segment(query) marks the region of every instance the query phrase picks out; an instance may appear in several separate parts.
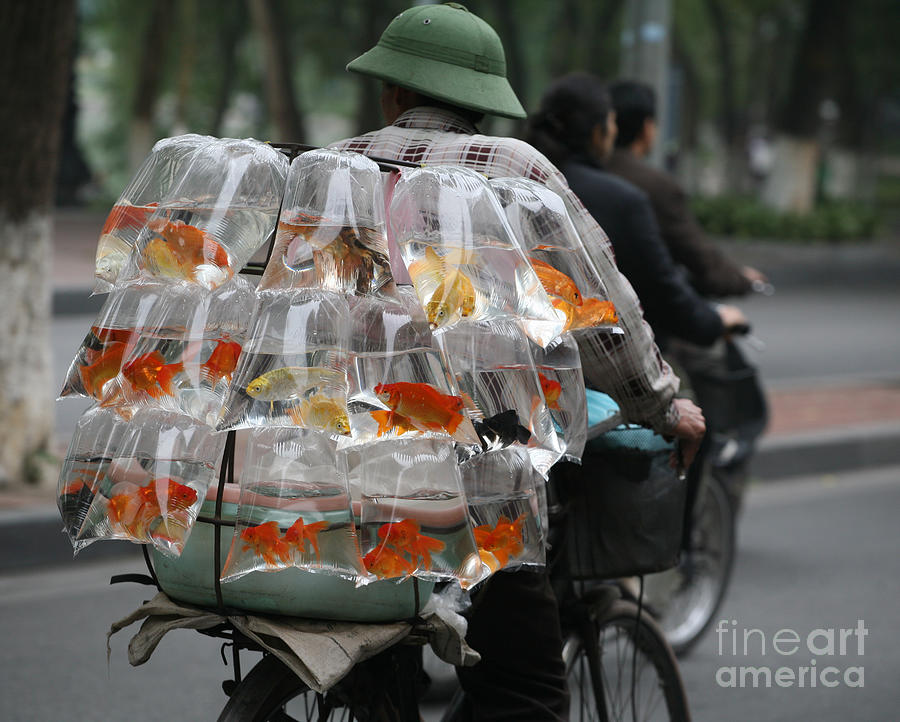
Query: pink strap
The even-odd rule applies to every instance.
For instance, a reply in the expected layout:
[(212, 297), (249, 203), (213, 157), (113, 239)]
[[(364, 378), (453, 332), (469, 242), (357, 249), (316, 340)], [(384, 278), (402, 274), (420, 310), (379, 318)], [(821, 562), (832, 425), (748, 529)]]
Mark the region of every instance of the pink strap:
[(404, 262), (398, 244), (393, 236), (389, 219), (389, 209), (395, 186), (400, 176), (400, 171), (391, 171), (385, 181), (384, 192), (386, 228), (386, 236), (392, 275), (396, 283), (404, 285), (413, 284)]

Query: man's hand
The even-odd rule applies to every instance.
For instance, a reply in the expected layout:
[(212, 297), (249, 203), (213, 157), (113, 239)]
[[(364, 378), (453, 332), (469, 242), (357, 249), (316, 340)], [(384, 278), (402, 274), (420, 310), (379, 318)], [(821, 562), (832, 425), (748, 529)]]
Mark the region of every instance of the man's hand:
[(706, 423), (701, 409), (688, 399), (675, 399), (673, 402), (680, 415), (679, 423), (672, 429), (671, 433), (679, 442), (682, 460), (685, 470), (690, 466), (700, 446), (706, 431)]
[(761, 283), (767, 283), (768, 281), (767, 277), (759, 270), (749, 266), (743, 266), (741, 269), (741, 273), (746, 279), (752, 283), (756, 282)]
[(737, 307), (729, 305), (717, 305), (716, 310), (724, 326), (727, 336), (730, 330), (748, 325), (748, 320), (742, 311)]

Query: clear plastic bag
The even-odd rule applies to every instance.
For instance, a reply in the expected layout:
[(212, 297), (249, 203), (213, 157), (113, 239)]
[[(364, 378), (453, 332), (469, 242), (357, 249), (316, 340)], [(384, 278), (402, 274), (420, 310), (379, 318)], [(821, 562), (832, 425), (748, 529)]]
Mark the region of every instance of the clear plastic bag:
[(481, 454), (463, 463), (460, 468), (479, 555), (483, 564), (482, 579), (500, 570), (516, 568), (524, 565), (539, 566), (545, 564), (545, 549), (538, 489), (544, 482), (535, 476), (527, 454), (520, 448), (512, 447)]
[(170, 284), (142, 279), (121, 284), (111, 291), (69, 367), (60, 397), (75, 396), (84, 396), (108, 403), (121, 396), (120, 372), (125, 358), (144, 334), (152, 333), (153, 323), (151, 318), (158, 301), (170, 291)]
[(308, 571), (331, 573), (355, 580), (368, 576), (362, 563), (351, 506), (346, 471), (334, 440), (319, 432), (297, 429), (261, 429), (249, 434), (235, 533), (222, 574), (222, 581), (231, 581), (253, 571), (274, 571), (295, 566)]
[(211, 292), (195, 284), (173, 282), (153, 306), (144, 332), (124, 358), (118, 381), (122, 403), (134, 408), (149, 406), (186, 414), (205, 424), (215, 425), (244, 343), (255, 300), (253, 285), (244, 278), (235, 277)]
[(84, 542), (108, 538), (151, 544), (164, 554), (178, 556), (187, 540), (208, 488), (214, 477), (224, 449), (225, 434), (217, 434), (209, 427), (199, 424), (189, 417), (154, 409), (139, 409), (133, 416), (115, 454), (106, 469), (106, 478), (97, 490), (79, 536)]
[(565, 458), (579, 463), (585, 446), (588, 418), (584, 384), (579, 349), (571, 333), (567, 332), (543, 349), (532, 346), (531, 350), (541, 387), (557, 433), (561, 440)]
[(303, 153), (292, 161), (273, 251), (259, 288), (314, 288), (358, 294), (374, 293), (392, 281), (385, 230), (381, 171), (374, 162), (357, 153), (320, 149)]
[(288, 167), (286, 158), (271, 146), (256, 140), (219, 139), (196, 149), (182, 173), (156, 211), (152, 214), (135, 242), (135, 249), (122, 273), (122, 278), (133, 278), (142, 275), (194, 282), (213, 289), (237, 273), (274, 231)]
[(587, 253), (569, 216), (562, 198), (541, 184), (522, 178), (491, 179), (490, 184), (500, 200), (510, 225), (527, 253), (529, 260), (554, 306), (566, 315), (565, 329), (602, 328), (618, 331), (618, 317), (600, 276)]
[(448, 436), (474, 451), (480, 444), (464, 401), (439, 349), (433, 346), (431, 333), (414, 294), (399, 289), (393, 297), (358, 297), (350, 299), (351, 343), (348, 407), (353, 443), (367, 443), (379, 439)]
[(469, 521), (453, 442), (435, 439), (397, 439), (378, 442), (365, 447), (365, 453), (356, 454), (358, 465), (351, 472), (361, 483), (361, 505), (360, 544), (366, 569), (378, 578), (403, 578), (413, 575), (428, 579), (456, 579), (465, 587), (475, 583), (481, 575), (481, 562), (476, 549)]
[(125, 421), (115, 410), (94, 406), (84, 413), (78, 420), (62, 465), (58, 481), (57, 502), (64, 527), (76, 553), (95, 538), (82, 539), (81, 534), (95, 495), (102, 489), (109, 490), (111, 483), (107, 477), (109, 466), (119, 447), (128, 427)]
[(394, 189), (389, 214), (392, 235), (397, 241), (417, 294), (432, 328), (447, 327), (461, 320), (491, 320), (518, 319), (529, 337), (543, 347), (563, 330), (565, 319), (563, 313), (555, 309), (517, 242), (495, 195), (484, 177), (469, 169), (446, 166), (421, 168), (402, 174)]
[(536, 470), (546, 478), (551, 466), (561, 457), (563, 452), (544, 398), (544, 392), (531, 353), (531, 344), (516, 322), (496, 320), (460, 323), (435, 333), (436, 341), (451, 365), (463, 397), (470, 400), (480, 418), (474, 423), (486, 450), (516, 445), (526, 448)]
[(217, 425), (219, 430), (260, 426), (298, 427), (321, 431), (334, 436), (349, 436), (350, 430), (347, 407), (347, 375), (350, 320), (348, 300), (344, 294), (300, 289), (291, 291), (271, 290), (257, 292), (257, 303), (250, 329)]
[(106, 293), (111, 289), (128, 258), (142, 229), (168, 193), (173, 183), (179, 179), (184, 168), (190, 161), (191, 154), (198, 148), (215, 140), (210, 136), (188, 134), (164, 139), (157, 142), (120, 195), (105, 221), (98, 243), (95, 260), (95, 278), (94, 293)]

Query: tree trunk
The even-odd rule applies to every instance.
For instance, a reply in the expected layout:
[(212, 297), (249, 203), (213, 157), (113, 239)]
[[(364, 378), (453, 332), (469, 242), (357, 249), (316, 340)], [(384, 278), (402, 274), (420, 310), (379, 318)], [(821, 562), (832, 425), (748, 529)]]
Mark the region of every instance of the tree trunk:
[(274, 0), (248, 0), (252, 21), (262, 47), (265, 91), (268, 106), (277, 136), (277, 140), (283, 142), (303, 142), (306, 137), (305, 127), (297, 103), (292, 80), (293, 70), (286, 25), (283, 21)]
[[(507, 78), (520, 101), (527, 108), (527, 99), (525, 93), (528, 86), (525, 58), (522, 52), (519, 26), (515, 11), (510, 0), (497, 0), (496, 4), (498, 20), (497, 30), (502, 39), (506, 58)], [(524, 129), (525, 119), (513, 121), (512, 135), (520, 137)]]
[(177, 74), (175, 112), (172, 134), (179, 135), (187, 133), (190, 126), (187, 118), (189, 100), (191, 96), (197, 55), (198, 16), (196, 4), (196, 0), (182, 0), (181, 6), (180, 27), (181, 40), (179, 44), (179, 53)]
[(0, 482), (48, 482), (49, 468), (40, 463), (51, 449), (54, 421), (49, 350), (51, 218), (63, 116), (75, 28), (75, 0), (31, 0), (26, 3), (3, 3), (0, 7), (0, 38), (4, 50), (0, 56), (0, 79), (5, 107), (18, 111), (0, 114), (0, 168), (0, 278), (0, 328), (4, 342), (0, 346), (0, 418), (4, 430), (0, 440)]
[(214, 136), (221, 136), (224, 119), (231, 99), (237, 66), (237, 56), (238, 46), (245, 28), (246, 20), (245, 5), (240, 2), (225, 4), (220, 11), (225, 15), (221, 32), (217, 35), (220, 65), (220, 82), (213, 107), (212, 119), (210, 125), (210, 133)]
[(132, 117), (129, 132), (129, 169), (133, 172), (148, 155), (155, 140), (153, 121), (155, 107), (161, 84), (170, 32), (168, 27), (172, 20), (174, 5), (174, 0), (158, 0), (151, 4), (152, 9), (148, 27), (144, 35), (139, 64), (138, 75), (132, 106)]

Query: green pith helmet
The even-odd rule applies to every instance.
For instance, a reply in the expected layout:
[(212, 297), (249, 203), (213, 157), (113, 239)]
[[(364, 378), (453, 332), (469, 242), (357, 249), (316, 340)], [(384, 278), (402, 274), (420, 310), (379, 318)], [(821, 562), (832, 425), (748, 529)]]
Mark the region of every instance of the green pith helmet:
[(491, 26), (456, 2), (440, 5), (422, 5), (403, 11), (387, 27), (374, 47), (349, 63), (346, 70), (374, 77), (424, 94), (460, 107), (511, 118), (524, 118), (526, 113), (506, 78), (506, 62), (501, 40)]

